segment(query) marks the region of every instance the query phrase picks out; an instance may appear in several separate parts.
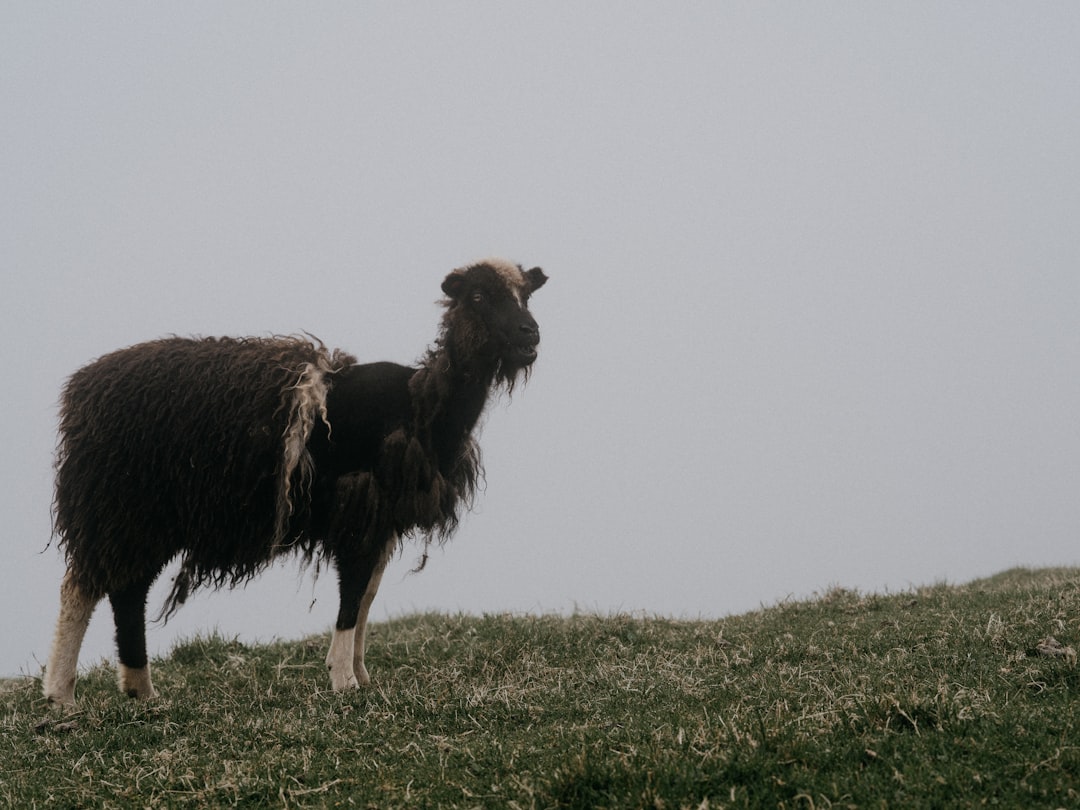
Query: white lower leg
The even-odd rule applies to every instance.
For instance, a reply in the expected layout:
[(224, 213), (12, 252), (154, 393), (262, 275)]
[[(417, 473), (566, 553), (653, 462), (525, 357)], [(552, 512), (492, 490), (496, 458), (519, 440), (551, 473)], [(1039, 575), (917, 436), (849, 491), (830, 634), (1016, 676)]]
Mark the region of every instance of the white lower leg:
[(370, 683), (370, 676), (365, 666), (364, 659), (366, 648), (366, 626), (371, 605), (376, 595), (390, 554), (386, 552), (380, 560), (373, 572), (361, 601), (355, 633), (352, 668), (353, 672), (358, 683), (365, 686)]
[(355, 637), (353, 627), (345, 630), (334, 630), (329, 651), (325, 662), (330, 672), (332, 689), (338, 691), (349, 688), (354, 688), (359, 685), (352, 666)]
[(61, 587), (61, 605), (53, 642), (43, 681), (43, 693), (50, 703), (69, 705), (74, 703), (74, 691), (79, 651), (94, 609), (99, 600), (86, 595), (76, 583), (70, 569), (65, 575)]
[(157, 697), (157, 693), (152, 684), (149, 663), (145, 666), (140, 668), (130, 668), (120, 663), (118, 667), (118, 677), (119, 687), (122, 692), (130, 697), (141, 699), (145, 699)]

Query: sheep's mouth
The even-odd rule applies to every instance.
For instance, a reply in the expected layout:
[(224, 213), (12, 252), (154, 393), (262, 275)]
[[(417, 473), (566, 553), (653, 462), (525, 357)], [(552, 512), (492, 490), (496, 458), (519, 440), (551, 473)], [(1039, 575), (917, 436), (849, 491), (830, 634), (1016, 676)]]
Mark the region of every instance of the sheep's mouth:
[(531, 365), (537, 359), (538, 353), (536, 345), (521, 345), (508, 347), (506, 354), (506, 360), (520, 367)]

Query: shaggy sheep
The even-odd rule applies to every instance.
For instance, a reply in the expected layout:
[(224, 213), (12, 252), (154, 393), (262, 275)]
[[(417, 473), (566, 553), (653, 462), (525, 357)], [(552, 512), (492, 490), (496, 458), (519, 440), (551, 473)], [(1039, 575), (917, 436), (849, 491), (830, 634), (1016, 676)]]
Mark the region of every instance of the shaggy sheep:
[(68, 565), (61, 587), (61, 608), (42, 689), (51, 703), (73, 704), (78, 653), (92, 613), (100, 599), (109, 598), (115, 620), (120, 690), (138, 699), (155, 696), (146, 653), (145, 621), (147, 592), (167, 563), (179, 557), (180, 568), (161, 615), (169, 615), (195, 587), (236, 585), (250, 580), (279, 555), (290, 553), (331, 562), (338, 573), (340, 605), (326, 662), (335, 691), (370, 682), (364, 662), (366, 620), (386, 562), (403, 535), (419, 535), (426, 544), (447, 538), (470, 503), (482, 470), (473, 431), (490, 394), (526, 376), (537, 355), (539, 329), (528, 309), (529, 296), (547, 281), (543, 271), (492, 259), (453, 271), (442, 282), (445, 309), (438, 338), (415, 368), (387, 362), (358, 365), (352, 356), (303, 338), (170, 338), (141, 344), (105, 355), (72, 375), (62, 395), (54, 511), (56, 531)]

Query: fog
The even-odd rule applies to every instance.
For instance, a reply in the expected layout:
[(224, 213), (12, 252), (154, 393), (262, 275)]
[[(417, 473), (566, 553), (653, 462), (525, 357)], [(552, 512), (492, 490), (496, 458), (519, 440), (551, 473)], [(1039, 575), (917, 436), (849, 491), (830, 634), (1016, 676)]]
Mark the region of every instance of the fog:
[[(492, 254), (543, 267), (551, 279), (531, 303), (543, 334), (530, 384), (491, 403), (482, 430), (487, 486), (455, 537), (414, 575), (419, 548), (408, 542), (384, 579), (373, 620), (422, 610), (531, 613), (589, 611), (718, 618), (840, 585), (875, 592), (985, 576), (1012, 566), (1073, 565), (1080, 559), (1080, 329), (1080, 7), (1068, 4), (493, 4), (40, 3), (0, 6), (0, 233), (3, 399), (4, 622), (0, 674), (38, 674), (47, 654), (64, 563), (49, 528), (58, 397), (67, 374), (103, 353), (161, 335), (311, 333), (366, 360), (415, 361), (436, 335), (440, 281), (450, 269)], [(150, 625), (151, 652), (165, 654), (177, 638), (214, 631), (252, 641), (328, 632), (336, 611), (336, 580), (285, 561), (243, 590), (198, 594), (166, 625)], [(113, 654), (109, 610), (96, 613), (81, 658), (85, 666)], [(166, 573), (149, 599), (155, 614), (170, 583)]]

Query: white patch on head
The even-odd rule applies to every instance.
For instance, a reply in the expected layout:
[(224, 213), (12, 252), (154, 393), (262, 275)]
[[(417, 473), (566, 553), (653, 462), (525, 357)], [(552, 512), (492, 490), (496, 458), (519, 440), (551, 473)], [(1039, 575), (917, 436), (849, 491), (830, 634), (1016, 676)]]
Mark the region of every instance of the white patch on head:
[(525, 294), (527, 286), (527, 282), (520, 266), (503, 258), (493, 257), (475, 263), (470, 266), (480, 266), (485, 265), (491, 267), (503, 280), (520, 307), (525, 308)]

